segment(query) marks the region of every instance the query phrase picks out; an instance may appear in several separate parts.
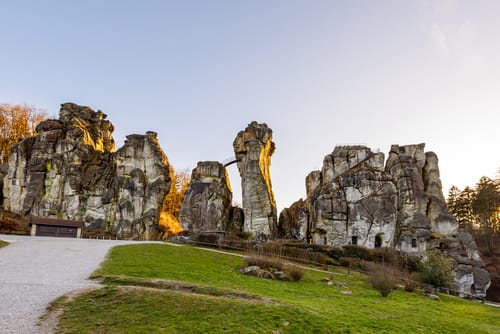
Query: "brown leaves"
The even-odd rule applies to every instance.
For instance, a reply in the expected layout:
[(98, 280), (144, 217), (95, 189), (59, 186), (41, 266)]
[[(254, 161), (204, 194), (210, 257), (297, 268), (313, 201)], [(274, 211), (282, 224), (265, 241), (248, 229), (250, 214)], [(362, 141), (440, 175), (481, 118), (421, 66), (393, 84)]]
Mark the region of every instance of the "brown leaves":
[(36, 134), (36, 127), (39, 123), (47, 118), (47, 113), (43, 110), (38, 109), (24, 105), (20, 105), (0, 104), (0, 164), (6, 162), (7, 162), (11, 147), (20, 141)]

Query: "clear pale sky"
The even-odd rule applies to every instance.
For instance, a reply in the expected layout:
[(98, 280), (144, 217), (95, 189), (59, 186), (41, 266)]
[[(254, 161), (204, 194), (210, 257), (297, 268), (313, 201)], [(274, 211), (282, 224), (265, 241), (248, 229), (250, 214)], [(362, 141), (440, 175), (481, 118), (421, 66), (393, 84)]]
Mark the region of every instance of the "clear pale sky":
[[(0, 103), (23, 103), (48, 110), (49, 115), (57, 116), (60, 103), (73, 102), (104, 111), (115, 126), (115, 139), (119, 148), (126, 134), (158, 131), (160, 142), (174, 168), (191, 170), (199, 160), (223, 160), (232, 155), (232, 142), (237, 133), (253, 120), (267, 123), (273, 130), (277, 149), (272, 161), (271, 175), (279, 210), (305, 195), (304, 178), (310, 171), (321, 168), (323, 157), (340, 144), (364, 144), (387, 154), (391, 144), (426, 143), (426, 150), (437, 152), (445, 194), (453, 183), (460, 188), (476, 183), (482, 175), (493, 177), (500, 166), (500, 1), (428, 1), (424, 0), (406, 1), (263, 0), (191, 1), (46, 1), (0, 0)], [(237, 201), (241, 201), (238, 173), (233, 165), (229, 173)]]

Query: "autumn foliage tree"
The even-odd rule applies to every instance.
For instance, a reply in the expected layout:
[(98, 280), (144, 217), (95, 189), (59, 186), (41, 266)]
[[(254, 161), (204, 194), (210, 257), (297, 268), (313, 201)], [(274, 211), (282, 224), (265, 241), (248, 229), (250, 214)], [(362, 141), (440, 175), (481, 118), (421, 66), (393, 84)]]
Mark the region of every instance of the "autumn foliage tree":
[(476, 185), (474, 189), (467, 187), (462, 191), (455, 187), (451, 188), (448, 196), (447, 203), (450, 210), (456, 217), (460, 225), (474, 235), (476, 239), (481, 238), (485, 243), (491, 257), (495, 257), (495, 247), (494, 238), (500, 235), (500, 180), (486, 177), (482, 177)]
[(36, 127), (39, 123), (47, 118), (47, 114), (45, 111), (24, 105), (20, 105), (0, 104), (0, 164), (7, 162), (10, 151), (13, 145), (26, 138), (36, 134)]
[(181, 171), (176, 171), (173, 173), (171, 190), (165, 198), (163, 203), (162, 210), (160, 217), (160, 225), (165, 231), (168, 236), (176, 235), (183, 231), (179, 221), (179, 215), (180, 207), (183, 201), (184, 195), (188, 188), (190, 181), (190, 174), (186, 169)]

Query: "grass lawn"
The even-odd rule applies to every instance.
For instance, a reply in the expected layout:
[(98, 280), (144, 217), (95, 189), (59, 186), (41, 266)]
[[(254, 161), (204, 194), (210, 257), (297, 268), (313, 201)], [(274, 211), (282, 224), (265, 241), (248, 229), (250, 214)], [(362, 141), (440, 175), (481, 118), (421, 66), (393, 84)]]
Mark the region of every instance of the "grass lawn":
[(5, 241), (1, 240), (0, 241), (0, 248), (7, 246), (9, 243)]
[(366, 279), (361, 273), (348, 276), (338, 273), (332, 273), (335, 284), (330, 286), (321, 281), (327, 274), (307, 270), (302, 281), (298, 282), (275, 281), (245, 276), (238, 272), (243, 262), (241, 258), (202, 250), (187, 246), (179, 247), (154, 244), (141, 244), (115, 247), (92, 277), (102, 277), (107, 283), (105, 288), (85, 294), (70, 302), (61, 301), (55, 306), (64, 308), (60, 321), (59, 332), (64, 333), (498, 333), (500, 326), (500, 310), (473, 302), (441, 295), (441, 301), (435, 301), (425, 298), (420, 292), (410, 293), (396, 291), (384, 298), (367, 283)]

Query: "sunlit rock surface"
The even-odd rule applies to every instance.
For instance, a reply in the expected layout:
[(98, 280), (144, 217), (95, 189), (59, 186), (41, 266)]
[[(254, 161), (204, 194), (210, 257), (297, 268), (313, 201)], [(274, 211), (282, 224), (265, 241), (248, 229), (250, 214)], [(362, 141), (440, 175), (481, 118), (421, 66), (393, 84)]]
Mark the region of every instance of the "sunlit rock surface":
[(228, 231), (232, 222), (232, 194), (226, 170), (221, 163), (214, 161), (208, 161), (204, 162), (198, 162), (197, 166), (192, 172), (190, 184), (185, 194), (181, 207), (179, 217), (180, 222), (184, 230), (190, 231), (195, 234), (202, 232), (224, 232)]
[(171, 170), (166, 156), (159, 146), (156, 133), (150, 131), (144, 135), (128, 135), (124, 146), (115, 152), (115, 144), (112, 135), (114, 128), (104, 113), (71, 103), (66, 103), (61, 106), (58, 120), (51, 119), (41, 122), (37, 128), (37, 136), (26, 139), (14, 146), (9, 159), (8, 173), (4, 178), (4, 208), (19, 214), (42, 216), (85, 221), (87, 226), (104, 229), (125, 238), (155, 239), (158, 235), (158, 222), (163, 199), (170, 189)]
[(237, 166), (242, 179), (242, 202), (244, 217), (244, 224), (243, 228), (245, 232), (250, 232), (256, 237), (273, 235), (277, 233), (277, 213), (271, 181), (270, 172), (271, 157), (275, 149), (275, 145), (272, 139), (272, 130), (265, 124), (260, 124), (256, 122), (251, 122), (244, 131), (239, 132), (233, 143), (234, 152), (238, 161)]
[(307, 199), (295, 202), (290, 208), (284, 209), (280, 215), (278, 234), (283, 237), (290, 237), (318, 244), (337, 246), (355, 244), (369, 248), (380, 247), (391, 247), (412, 255), (425, 256), (426, 249), (439, 249), (451, 258), (455, 267), (455, 281), (460, 292), (484, 296), (490, 283), (489, 275), (478, 251), (477, 247), (470, 234), (458, 229), (458, 223), (447, 207), (442, 191), (437, 155), (432, 152), (424, 152), (424, 144), (403, 146), (393, 145), (384, 165), (384, 154), (372, 151), (366, 146), (340, 146), (324, 158), (322, 170), (311, 172), (306, 178), (306, 187)]

